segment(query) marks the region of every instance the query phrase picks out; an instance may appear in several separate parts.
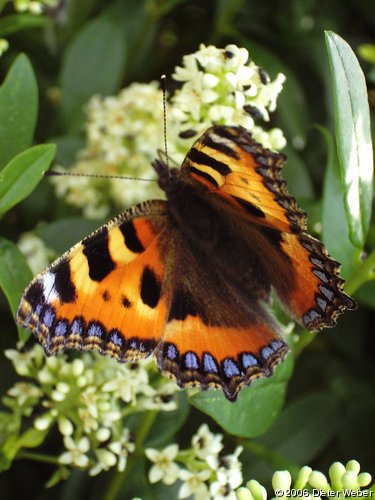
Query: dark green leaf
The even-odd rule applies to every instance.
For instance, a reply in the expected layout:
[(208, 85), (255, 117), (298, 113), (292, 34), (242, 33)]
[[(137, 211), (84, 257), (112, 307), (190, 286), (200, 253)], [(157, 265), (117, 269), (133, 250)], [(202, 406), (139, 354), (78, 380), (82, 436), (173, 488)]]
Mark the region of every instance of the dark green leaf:
[[(254, 41), (243, 40), (244, 46), (249, 49), (250, 56), (254, 59), (255, 63), (263, 67), (272, 78), (276, 77), (279, 72), (284, 73), (287, 79), (283, 86), (283, 90), (278, 99), (277, 111), (279, 124), (291, 141), (294, 147), (299, 148), (305, 144), (306, 140), (307, 129), (310, 124), (310, 118), (307, 104), (304, 92), (299, 83), (292, 70), (266, 48)], [(304, 175), (309, 176), (308, 170)], [(305, 167), (302, 162), (301, 168)]]
[(32, 192), (43, 176), (44, 172), (48, 169), (55, 155), (56, 147), (52, 144), (35, 146), (21, 153), (8, 163), (4, 169), (0, 173), (0, 214), (5, 212), (18, 203)]
[(307, 167), (303, 160), (291, 146), (287, 145), (283, 152), (287, 157), (287, 161), (283, 169), (283, 176), (288, 185), (288, 189), (292, 196), (298, 199), (310, 199), (314, 198), (314, 190), (312, 181)]
[(48, 18), (41, 16), (36, 16), (31, 14), (23, 13), (19, 13), (21, 14), (10, 15), (1, 19), (0, 20), (0, 36), (3, 37), (15, 33), (24, 29), (33, 28), (37, 28), (46, 26), (49, 22)]
[[(22, 293), (32, 277), (32, 274), (24, 256), (15, 244), (3, 238), (0, 238), (0, 286), (6, 296), (12, 312), (14, 316), (17, 310), (20, 298)], [(19, 332), (20, 340), (24, 340), (29, 336), (26, 330), (19, 328)]]
[(152, 427), (152, 432), (146, 442), (146, 447), (154, 447), (159, 448), (165, 446), (171, 438), (175, 435), (185, 422), (189, 414), (190, 406), (185, 392), (183, 391), (176, 393), (176, 397), (178, 406), (176, 410), (168, 412), (159, 412), (159, 413)]
[(279, 454), (290, 460), (302, 465), (311, 462), (328, 443), (337, 431), (338, 407), (338, 402), (331, 394), (322, 392), (309, 395), (291, 404), (282, 411), (278, 419), (271, 429), (260, 439), (260, 442), (275, 453)]
[(61, 84), (63, 96), (63, 115), (70, 132), (78, 132), (83, 124), (84, 115), (83, 106), (94, 94), (108, 95), (118, 91), (121, 82), (126, 54), (126, 39), (124, 35), (123, 27), (117, 14), (117, 9), (111, 7), (101, 16), (87, 24), (73, 40), (66, 52), (63, 62), (61, 78)]
[(340, 161), (344, 190), (344, 202), (349, 225), (349, 232), (351, 240), (356, 247), (363, 248), (369, 228), (371, 215), (372, 196), (373, 160), (369, 108), (365, 78), (356, 57), (349, 45), (335, 33), (329, 31), (325, 33), (332, 74), (334, 91), (336, 135), (338, 154)]
[(17, 452), (16, 442), (18, 438), (18, 435), (21, 422), (19, 417), (11, 413), (0, 412), (0, 472), (7, 470), (11, 465), (14, 457)]
[(45, 244), (59, 254), (63, 253), (76, 243), (82, 239), (103, 224), (105, 222), (103, 221), (88, 220), (81, 217), (72, 217), (68, 218), (62, 219), (46, 224), (44, 223), (37, 226), (37, 235), (43, 240)]
[(346, 412), (342, 417), (342, 423), (338, 440), (342, 451), (347, 457), (355, 457), (361, 464), (362, 470), (374, 470), (375, 464), (374, 448), (375, 436), (375, 431), (373, 423), (375, 419), (375, 402), (373, 398), (373, 389), (365, 398), (358, 398), (352, 396)]
[(3, 84), (0, 88), (0, 169), (4, 166), (16, 155), (30, 146), (32, 142), (37, 117), (38, 99), (38, 91), (35, 76), (31, 65), (28, 59), (25, 55), (21, 54), (17, 58), (10, 69)]
[(340, 262), (342, 266), (342, 276), (349, 277), (352, 272), (356, 250), (353, 246), (349, 238), (349, 231), (348, 224), (345, 213), (340, 171), (340, 167), (333, 139), (327, 130), (320, 127), (327, 141), (328, 151), (324, 182), (322, 205), (322, 239), (332, 256)]
[(258, 380), (253, 383), (251, 387), (243, 389), (235, 403), (231, 403), (225, 399), (221, 391), (215, 391), (201, 392), (194, 395), (191, 399), (192, 404), (200, 410), (210, 416), (224, 429), (229, 433), (238, 436), (252, 438), (263, 434), (272, 424), (278, 415), (282, 407), (286, 391), (288, 381), (292, 373), (293, 367), (293, 358), (290, 353), (286, 360), (276, 369), (274, 374), (271, 378)]
[(76, 160), (77, 152), (85, 147), (85, 142), (83, 138), (78, 136), (60, 136), (51, 138), (51, 142), (55, 143), (57, 147), (56, 159), (56, 163), (65, 167), (71, 166)]

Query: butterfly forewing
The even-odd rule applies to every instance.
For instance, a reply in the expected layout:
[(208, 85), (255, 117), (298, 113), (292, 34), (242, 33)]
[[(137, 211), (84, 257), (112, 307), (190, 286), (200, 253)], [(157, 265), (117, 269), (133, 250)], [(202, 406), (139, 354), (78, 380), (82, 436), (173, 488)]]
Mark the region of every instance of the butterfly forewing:
[(339, 276), (339, 264), (332, 259), (323, 245), (317, 240), (306, 234), (306, 215), (298, 206), (294, 198), (289, 195), (287, 186), (281, 175), (282, 168), (285, 162), (284, 156), (264, 148), (253, 139), (250, 133), (241, 127), (230, 127), (216, 126), (209, 129), (196, 142), (188, 153), (183, 164), (183, 171), (186, 176), (204, 185), (211, 193), (228, 202), (228, 208), (236, 206), (238, 219), (242, 220), (242, 226), (248, 229), (241, 232), (247, 234), (249, 252), (253, 251), (263, 265), (271, 283), (281, 299), (294, 318), (310, 330), (318, 330), (324, 327), (335, 325), (337, 316), (346, 309), (356, 309), (355, 301), (346, 295), (343, 290), (343, 281)]
[(48, 269), (36, 277), (25, 292), (17, 314), (17, 321), (34, 332), (49, 355), (68, 348), (94, 349), (122, 360), (132, 360), (147, 356), (154, 350), (164, 328), (167, 306), (167, 301), (163, 289), (164, 273), (165, 269), (159, 243), (165, 230), (166, 202), (145, 202), (133, 208), (99, 229), (61, 257)]

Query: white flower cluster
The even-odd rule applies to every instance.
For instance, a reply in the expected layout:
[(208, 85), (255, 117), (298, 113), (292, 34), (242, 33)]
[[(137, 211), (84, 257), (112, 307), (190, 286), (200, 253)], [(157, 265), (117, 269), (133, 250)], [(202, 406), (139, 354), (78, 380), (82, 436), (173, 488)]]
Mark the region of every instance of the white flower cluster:
[(39, 416), (34, 420), (34, 426), (39, 432), (47, 431), (56, 424), (62, 437), (65, 450), (58, 459), (59, 464), (88, 469), (91, 476), (115, 466), (120, 472), (125, 469), (128, 455), (134, 451), (134, 440), (126, 425), (127, 416), (136, 412), (152, 409), (167, 411), (176, 409), (177, 405), (174, 399), (175, 384), (155, 376), (151, 384), (149, 373), (155, 370), (154, 363), (147, 361), (120, 365), (115, 360), (90, 353), (85, 353), (79, 358), (69, 361), (66, 356), (46, 358), (40, 345), (36, 344), (31, 351), (6, 350), (5, 354), (12, 362), (17, 373), (30, 380), (17, 383), (8, 390), (4, 403), (20, 418), (26, 418), (37, 411)]
[[(70, 171), (79, 174), (118, 175), (139, 178), (145, 176), (149, 178), (155, 177), (150, 164), (163, 142), (163, 127), (162, 93), (156, 81), (148, 84), (133, 84), (122, 91), (115, 97), (103, 97), (95, 96), (88, 102), (86, 129), (87, 143), (85, 148), (79, 152), (77, 162)], [(144, 182), (137, 180), (131, 183), (115, 179), (104, 180), (81, 177), (58, 177), (52, 179), (57, 195), (68, 203), (82, 208), (83, 212), (87, 217), (96, 218), (106, 216), (113, 204), (124, 207), (156, 194), (158, 188), (155, 182)]]
[[(281, 91), (285, 77), (280, 73), (274, 81), (270, 81), (268, 75), (250, 59), (247, 49), (229, 45), (223, 49), (201, 45), (198, 51), (184, 57), (182, 66), (177, 67), (172, 77), (181, 87), (170, 97), (167, 111), (168, 121), (167, 130), (169, 154), (173, 162), (180, 163), (196, 138), (213, 124), (230, 125), (242, 125), (251, 131), (256, 139), (266, 147), (278, 150), (284, 148), (286, 141), (280, 129), (264, 130), (260, 124), (269, 121), (269, 113), (275, 110), (277, 97)], [(86, 147), (79, 152), (76, 163), (70, 171), (74, 173), (101, 174), (154, 178), (154, 173), (150, 163), (157, 155), (158, 149), (163, 148), (163, 118), (162, 93), (156, 81), (148, 84), (133, 84), (122, 90), (117, 96), (101, 98), (95, 95), (87, 105)], [(90, 178), (58, 177), (53, 180), (57, 195), (69, 203), (82, 209), (87, 217), (104, 217), (114, 206), (127, 207), (135, 202), (155, 195), (157, 191), (156, 183), (135, 180), (132, 184), (114, 179), (104, 181)]]
[[(243, 481), (242, 472), (242, 465), (238, 458), (243, 448), (238, 446), (233, 454), (223, 456), (221, 453), (223, 448), (222, 435), (211, 433), (207, 425), (203, 424), (192, 438), (192, 447), (187, 450), (179, 450), (178, 444), (171, 444), (163, 450), (145, 449), (146, 457), (153, 463), (149, 471), (149, 480), (151, 484), (161, 481), (168, 486), (181, 481), (178, 498), (186, 498), (192, 495), (195, 500), (227, 499), (236, 500), (267, 500), (267, 489), (254, 479), (247, 482), (246, 486), (241, 486)], [(354, 496), (370, 496), (364, 492), (360, 495), (357, 492), (371, 483), (372, 477), (368, 472), (360, 472), (360, 464), (355, 460), (350, 460), (345, 466), (339, 462), (333, 463), (329, 470), (330, 483), (323, 473), (313, 470), (307, 466), (303, 466), (300, 470), (296, 480), (293, 485), (290, 471), (276, 471), (272, 478), (272, 486), (276, 494), (271, 500), (290, 498), (290, 491), (295, 491), (294, 497), (305, 498), (311, 499), (332, 496), (343, 498)], [(321, 496), (312, 493), (312, 489), (322, 492)]]
[(206, 424), (202, 424), (192, 439), (190, 449), (180, 450), (178, 444), (172, 444), (160, 451), (153, 449), (146, 449), (145, 453), (148, 459), (153, 462), (149, 472), (149, 480), (151, 484), (160, 481), (169, 486), (179, 480), (181, 483), (178, 498), (183, 499), (194, 495), (194, 498), (203, 500), (214, 499), (236, 499), (235, 490), (242, 484), (242, 464), (238, 459), (243, 447), (237, 447), (233, 454), (222, 455), (223, 446), (221, 434), (213, 434)]
[(56, 257), (55, 253), (49, 248), (45, 244), (42, 239), (41, 239), (32, 232), (24, 232), (20, 237), (17, 243), (20, 250), (24, 255), (28, 263), (30, 268), (34, 274), (36, 274), (49, 265), (52, 260)]
[(265, 147), (278, 150), (283, 148), (286, 143), (285, 139), (280, 129), (273, 129), (267, 132), (260, 126), (256, 124), (256, 120), (269, 121), (269, 112), (275, 111), (277, 98), (282, 89), (286, 77), (280, 73), (272, 83), (266, 72), (251, 60), (247, 49), (231, 44), (222, 49), (201, 44), (198, 52), (183, 57), (183, 66), (175, 68), (175, 73), (171, 76), (177, 81), (182, 82), (182, 87), (171, 99), (172, 104), (171, 108), (172, 122), (179, 124), (187, 130), (194, 130), (198, 136), (207, 128), (213, 124), (230, 125), (242, 125), (253, 133), (255, 139)]

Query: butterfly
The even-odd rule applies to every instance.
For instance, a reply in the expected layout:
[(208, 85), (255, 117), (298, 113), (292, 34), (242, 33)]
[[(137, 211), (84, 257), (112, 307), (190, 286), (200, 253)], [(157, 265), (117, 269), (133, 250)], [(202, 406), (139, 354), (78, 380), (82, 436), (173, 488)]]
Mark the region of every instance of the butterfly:
[(180, 387), (221, 388), (228, 400), (234, 401), (242, 387), (261, 377), (269, 377), (288, 352), (288, 347), (276, 322), (265, 307), (273, 290), (293, 318), (307, 329), (314, 331), (334, 326), (338, 315), (346, 309), (356, 309), (356, 302), (344, 293), (338, 263), (331, 258), (322, 243), (306, 233), (306, 215), (289, 194), (280, 172), (286, 159), (283, 155), (264, 148), (242, 127), (217, 125), (210, 128), (196, 141), (187, 154), (180, 169), (170, 168), (161, 159), (153, 162), (160, 188), (165, 192), (167, 200), (146, 201), (131, 208), (101, 227), (69, 250), (32, 281), (22, 297), (17, 314), (17, 322), (32, 331), (50, 355), (66, 349), (96, 350), (121, 362), (138, 360), (153, 354), (159, 371), (175, 380)]

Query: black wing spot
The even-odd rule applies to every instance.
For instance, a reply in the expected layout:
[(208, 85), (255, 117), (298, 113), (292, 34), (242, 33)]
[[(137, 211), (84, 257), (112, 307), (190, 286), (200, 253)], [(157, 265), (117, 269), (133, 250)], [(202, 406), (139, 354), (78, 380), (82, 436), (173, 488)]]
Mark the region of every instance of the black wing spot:
[(121, 299), (121, 303), (124, 308), (130, 308), (132, 305), (131, 301), (124, 295), (123, 295)]
[(107, 228), (103, 228), (97, 233), (82, 241), (84, 247), (83, 252), (87, 259), (89, 268), (89, 275), (92, 280), (100, 282), (109, 274), (114, 270), (116, 266), (111, 257), (108, 245), (109, 243), (108, 232)]
[(27, 291), (25, 295), (25, 299), (31, 306), (34, 311), (40, 302), (41, 303), (44, 299), (44, 289), (42, 283), (39, 281), (37, 281), (31, 285)]
[(143, 271), (141, 282), (141, 299), (143, 303), (154, 309), (158, 304), (160, 299), (161, 293), (161, 284), (157, 276), (153, 270), (148, 266), (146, 266)]
[(58, 295), (61, 302), (66, 303), (73, 303), (76, 299), (76, 290), (73, 282), (71, 278), (71, 273), (70, 264), (68, 260), (62, 260), (59, 264), (53, 271), (54, 277), (55, 275), (54, 287)]
[(135, 227), (133, 221), (129, 221), (121, 224), (119, 227), (120, 230), (123, 235), (126, 247), (131, 251), (137, 253), (142, 253), (145, 249), (142, 243), (139, 239), (137, 235)]

